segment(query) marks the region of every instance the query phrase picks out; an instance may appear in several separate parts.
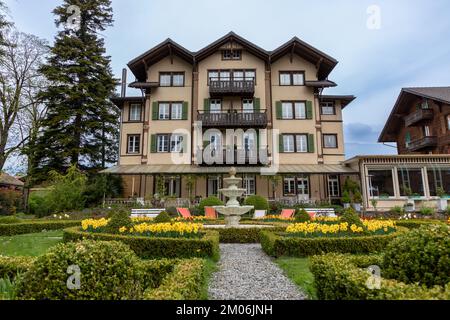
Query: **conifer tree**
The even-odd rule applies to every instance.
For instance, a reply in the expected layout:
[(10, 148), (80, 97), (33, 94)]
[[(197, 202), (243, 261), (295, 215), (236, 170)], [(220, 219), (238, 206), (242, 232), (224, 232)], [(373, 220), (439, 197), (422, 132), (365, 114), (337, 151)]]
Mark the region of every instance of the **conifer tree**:
[(55, 25), (63, 30), (58, 32), (47, 63), (41, 70), (50, 84), (40, 95), (47, 106), (47, 115), (43, 122), (43, 131), (34, 150), (39, 161), (39, 167), (34, 171), (39, 173), (38, 180), (45, 179), (46, 174), (52, 170), (63, 172), (71, 165), (76, 165), (80, 168), (98, 170), (116, 161), (118, 132), (119, 110), (108, 100), (114, 93), (116, 83), (110, 65), (110, 57), (106, 55), (105, 44), (100, 33), (113, 24), (111, 0), (64, 0), (63, 4), (57, 7), (53, 12), (56, 16)]

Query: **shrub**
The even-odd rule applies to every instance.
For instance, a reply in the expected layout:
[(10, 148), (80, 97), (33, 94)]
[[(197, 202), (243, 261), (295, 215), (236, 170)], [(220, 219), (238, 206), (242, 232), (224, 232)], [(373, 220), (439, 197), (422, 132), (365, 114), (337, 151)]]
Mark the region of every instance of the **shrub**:
[(223, 201), (222, 201), (218, 198), (214, 196), (213, 196), (206, 198), (201, 201), (198, 207), (201, 212), (204, 213), (205, 207), (209, 207), (218, 206), (224, 205)]
[(249, 206), (254, 206), (254, 210), (251, 211), (252, 215), (253, 214), (255, 210), (269, 210), (269, 204), (266, 198), (257, 195), (253, 195), (246, 198), (244, 202), (244, 205)]
[(283, 231), (287, 228), (283, 227), (274, 227), (261, 229), (261, 228), (256, 227), (254, 228), (223, 228), (217, 230), (220, 236), (220, 243), (260, 243), (260, 235), (262, 230), (269, 230), (274, 232), (279, 231)]
[(173, 272), (174, 265), (178, 263), (178, 260), (162, 259), (157, 260), (141, 260), (139, 266), (142, 271), (143, 275), (143, 283), (142, 287), (146, 289), (149, 288), (156, 288), (160, 286), (163, 280), (169, 273)]
[(450, 231), (447, 226), (431, 225), (415, 229), (398, 237), (386, 248), (383, 263), (383, 269), (387, 277), (396, 279), (406, 283), (417, 283), (424, 284), (429, 287), (436, 285), (444, 285), (450, 282)]
[(8, 236), (24, 234), (35, 233), (41, 232), (45, 230), (57, 230), (75, 226), (81, 225), (81, 221), (68, 221), (70, 220), (61, 221), (57, 220), (53, 221), (47, 220), (49, 221), (37, 221), (23, 222), (16, 224), (0, 224), (0, 236)]
[(210, 257), (214, 259), (218, 259), (219, 253), (219, 234), (214, 231), (206, 231), (201, 238), (160, 238), (140, 236), (110, 234), (102, 233), (91, 233), (81, 231), (79, 227), (64, 229), (63, 242), (78, 241), (84, 239), (88, 239), (106, 241), (120, 241), (126, 244), (141, 258), (148, 259), (173, 258)]
[(166, 277), (158, 288), (151, 288), (146, 290), (144, 294), (144, 299), (149, 300), (198, 300), (202, 298), (202, 288), (206, 285), (205, 268), (205, 261), (201, 259), (192, 259), (183, 261), (175, 265), (173, 272)]
[(361, 204), (363, 201), (361, 193), (358, 191), (357, 190), (353, 196), (353, 199), (354, 203)]
[[(141, 297), (143, 291), (142, 284), (143, 276), (139, 266), (139, 260), (133, 252), (125, 244), (118, 242), (83, 241), (76, 243), (60, 244), (50, 249), (45, 255), (38, 257), (32, 266), (23, 276), (20, 280), (17, 287), (18, 297), (22, 299), (53, 300), (112, 300), (137, 299)], [(78, 266), (81, 271), (81, 290), (69, 290), (67, 286), (69, 266)]]
[(424, 216), (431, 216), (435, 213), (434, 209), (429, 207), (423, 206), (420, 210), (420, 214)]
[(392, 208), (391, 207), (390, 212), (391, 214), (398, 217), (404, 214), (405, 213), (405, 209), (404, 208), (399, 206), (396, 206)]
[(380, 265), (382, 261), (381, 256), (353, 256), (337, 254), (328, 254), (310, 258), (310, 269), (314, 276), (317, 293), (318, 298), (322, 300), (433, 300), (437, 299), (446, 300), (450, 299), (450, 284), (445, 287), (436, 287), (429, 289), (416, 284), (406, 284), (393, 280), (381, 278), (380, 289), (373, 290), (368, 287), (367, 282), (370, 276), (367, 267), (371, 265)]
[(34, 262), (35, 258), (31, 257), (16, 257), (0, 256), (0, 278), (7, 277), (11, 279), (15, 278), (17, 274), (23, 273), (29, 270)]
[(168, 213), (164, 211), (165, 212), (161, 212), (154, 220), (155, 223), (168, 223), (172, 221), (172, 220)]
[(171, 218), (175, 218), (178, 217), (178, 212), (176, 208), (174, 207), (169, 207), (165, 209), (165, 211)]
[(119, 233), (119, 229), (123, 227), (124, 227), (128, 228), (132, 226), (132, 221), (128, 210), (124, 208), (122, 208), (114, 211), (108, 223), (105, 228), (105, 232), (111, 233), (116, 234), (114, 233)]
[(0, 188), (0, 215), (12, 215), (16, 214), (19, 210), (21, 210), (23, 206), (23, 202), (22, 193), (13, 189), (5, 188)]
[(348, 226), (355, 225), (359, 227), (363, 227), (363, 224), (359, 216), (353, 208), (349, 208), (345, 209), (340, 219), (341, 222), (346, 222), (350, 225)]
[(450, 216), (450, 207), (449, 205), (446, 209), (446, 211), (444, 213), (448, 216)]
[(348, 191), (344, 191), (342, 197), (341, 202), (342, 200), (342, 203), (346, 204), (351, 203), (351, 199), (350, 194)]
[(295, 221), (301, 223), (311, 221), (311, 218), (307, 212), (303, 208), (298, 210), (297, 211), (295, 215)]
[(29, 213), (36, 216), (40, 218), (48, 216), (52, 214), (53, 210), (52, 204), (50, 203), (50, 199), (48, 196), (39, 194), (37, 193), (32, 193), (29, 197), (28, 203), (28, 207)]
[(441, 221), (437, 220), (399, 220), (395, 222), (397, 226), (404, 227), (410, 229), (414, 229), (419, 228), (425, 225), (429, 225), (436, 224), (440, 225), (443, 224)]
[(119, 198), (123, 192), (123, 182), (122, 178), (118, 175), (102, 174), (96, 174), (88, 178), (86, 183), (86, 187), (83, 193), (87, 206), (92, 206), (97, 205), (102, 203), (104, 197), (108, 199)]
[(6, 216), (4, 217), (0, 216), (0, 224), (8, 224), (19, 223), (23, 221), (15, 216)]

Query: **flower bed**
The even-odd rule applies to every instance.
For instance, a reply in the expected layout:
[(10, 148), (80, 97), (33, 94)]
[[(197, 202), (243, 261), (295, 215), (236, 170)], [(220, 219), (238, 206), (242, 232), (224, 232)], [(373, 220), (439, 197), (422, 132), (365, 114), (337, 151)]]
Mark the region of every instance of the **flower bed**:
[(23, 273), (27, 271), (31, 266), (36, 259), (33, 257), (18, 257), (0, 256), (0, 278), (8, 277), (8, 278), (12, 279), (19, 273)]
[(315, 277), (315, 286), (317, 289), (318, 298), (324, 300), (436, 300), (434, 299), (446, 300), (450, 299), (450, 282), (445, 288), (438, 286), (432, 288), (428, 288), (415, 284), (407, 284), (394, 280), (381, 278), (379, 289), (369, 289), (368, 282), (370, 275), (366, 268), (372, 265), (382, 265), (382, 256), (354, 256), (335, 254), (329, 254), (327, 255), (311, 257), (311, 264), (310, 268)]
[(253, 219), (255, 220), (253, 221), (262, 222), (278, 222), (291, 223), (295, 221), (295, 219), (293, 218), (283, 218), (279, 215), (268, 215), (262, 218)]
[(174, 238), (115, 234), (110, 234), (99, 232), (87, 232), (78, 227), (65, 229), (63, 238), (64, 242), (75, 241), (86, 239), (109, 241), (120, 241), (126, 243), (139, 257), (147, 259), (160, 258), (180, 258), (203, 257), (209, 257), (214, 259), (218, 259), (219, 253), (219, 234), (214, 231), (205, 231), (197, 238), (186, 238), (184, 237)]
[(7, 224), (0, 224), (0, 236), (10, 236), (23, 234), (36, 233), (41, 232), (45, 230), (57, 230), (75, 226), (81, 225), (81, 221), (59, 220), (44, 220), (40, 221), (36, 220), (34, 221), (28, 221), (19, 223)]

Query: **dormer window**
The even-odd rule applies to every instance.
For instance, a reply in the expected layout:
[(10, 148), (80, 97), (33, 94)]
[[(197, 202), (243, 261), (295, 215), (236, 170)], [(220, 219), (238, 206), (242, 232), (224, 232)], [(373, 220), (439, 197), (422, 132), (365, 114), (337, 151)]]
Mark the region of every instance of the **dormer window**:
[(222, 53), (222, 59), (225, 60), (241, 60), (242, 56), (242, 50), (223, 50)]

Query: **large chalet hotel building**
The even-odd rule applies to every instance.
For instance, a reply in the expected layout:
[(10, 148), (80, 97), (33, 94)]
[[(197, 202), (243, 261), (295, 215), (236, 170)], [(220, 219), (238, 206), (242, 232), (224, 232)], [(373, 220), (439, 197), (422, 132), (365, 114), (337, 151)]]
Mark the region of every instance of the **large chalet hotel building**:
[(298, 39), (294, 38), (273, 51), (266, 51), (234, 33), (230, 33), (197, 52), (192, 52), (169, 39), (131, 61), (128, 65), (137, 80), (129, 85), (142, 90), (142, 96), (113, 98), (113, 102), (121, 108), (120, 162), (106, 172), (123, 175), (126, 197), (150, 198), (162, 190), (171, 198), (202, 198), (218, 194), (222, 181), (232, 166), (236, 167), (248, 195), (256, 194), (269, 198), (289, 197), (300, 200), (320, 201), (338, 200), (341, 196), (341, 187), (346, 176), (357, 178), (357, 171), (342, 164), (345, 159), (342, 110), (356, 98), (350, 95), (340, 96), (323, 94), (324, 89), (337, 85), (327, 78), (338, 62), (333, 58)]

